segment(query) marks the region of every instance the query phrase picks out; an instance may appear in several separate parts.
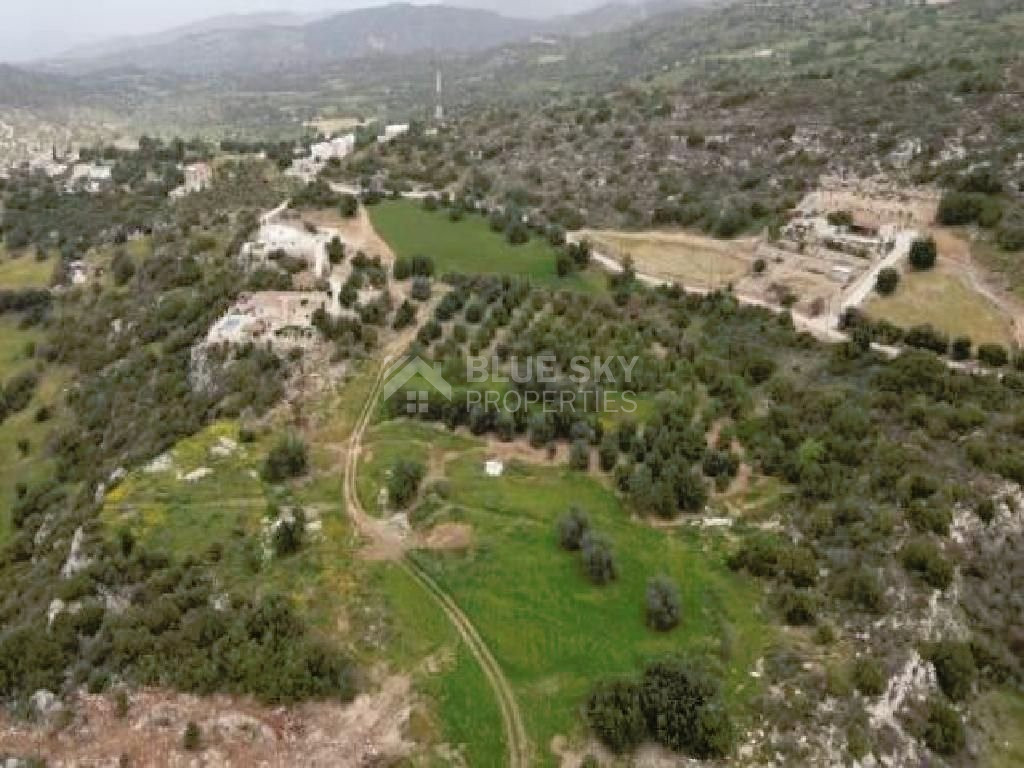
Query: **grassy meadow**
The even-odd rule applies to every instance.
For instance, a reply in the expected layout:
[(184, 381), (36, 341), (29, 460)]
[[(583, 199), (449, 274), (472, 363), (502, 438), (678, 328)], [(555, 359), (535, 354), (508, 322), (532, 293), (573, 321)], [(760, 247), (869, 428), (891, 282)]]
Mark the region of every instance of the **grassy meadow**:
[[(426, 498), (432, 521), (455, 521), (472, 527), (475, 546), (467, 555), (419, 552), (414, 555), (471, 618), (513, 686), (525, 718), (537, 765), (554, 765), (548, 746), (555, 734), (582, 735), (580, 708), (592, 686), (599, 680), (637, 674), (648, 659), (677, 654), (711, 659), (722, 667), (727, 696), (739, 716), (758, 687), (750, 672), (771, 641), (771, 632), (759, 614), (760, 592), (750, 581), (729, 571), (724, 564), (725, 539), (687, 529), (660, 532), (630, 518), (615, 495), (598, 478), (557, 467), (510, 463), (503, 478), (486, 477), (483, 464), (489, 453), (481, 442), (414, 423), (399, 421), (378, 425), (368, 436), (360, 475), (370, 487), (361, 489), (362, 496), (375, 498), (387, 470), (397, 458), (415, 458), (426, 465), (428, 481), (445, 479), (446, 499)], [(593, 527), (612, 541), (617, 557), (620, 579), (606, 587), (592, 586), (583, 574), (579, 555), (561, 551), (553, 533), (558, 517), (575, 504), (588, 511)], [(681, 588), (683, 621), (675, 631), (663, 634), (648, 629), (643, 618), (646, 581), (660, 574), (669, 574)]]
[(1009, 688), (989, 692), (984, 695), (977, 709), (977, 721), (981, 730), (988, 737), (980, 764), (986, 768), (1011, 768), (1024, 764), (1024, 693)]
[[(303, 614), (324, 636), (345, 646), (368, 669), (383, 661), (391, 673), (409, 674), (424, 698), (413, 714), (410, 727), (418, 741), (450, 744), (471, 765), (499, 765), (505, 757), (504, 734), (496, 700), (478, 666), (443, 613), (417, 583), (398, 564), (365, 562), (357, 556), (358, 542), (344, 514), (341, 455), (372, 382), (372, 371), (366, 371), (310, 407), (310, 425), (303, 432), (310, 449), (311, 472), (306, 478), (284, 486), (269, 486), (258, 476), (265, 457), (284, 424), (258, 433), (254, 442), (239, 443), (239, 421), (218, 421), (194, 436), (182, 440), (158, 462), (132, 472), (107, 495), (101, 517), (110, 537), (127, 527), (142, 543), (181, 558), (192, 556), (209, 562), (223, 587), (245, 594), (272, 591), (291, 596)], [(300, 552), (284, 558), (269, 557), (264, 526), (269, 505), (299, 506), (315, 512), (322, 524), (321, 534), (310, 533)], [(191, 482), (185, 477), (201, 468), (212, 472)], [(382, 449), (378, 457), (390, 459), (391, 454)], [(238, 445), (225, 456), (224, 447)]]
[(8, 290), (32, 288), (44, 288), (49, 285), (53, 273), (55, 258), (51, 256), (40, 260), (30, 253), (11, 254), (0, 243), (0, 290)]
[(605, 277), (598, 272), (588, 271), (559, 278), (556, 272), (554, 248), (545, 240), (536, 236), (523, 245), (510, 245), (502, 234), (492, 232), (486, 217), (468, 213), (462, 221), (452, 222), (444, 209), (427, 212), (419, 201), (399, 200), (384, 203), (368, 208), (374, 227), (398, 257), (429, 256), (433, 258), (438, 276), (452, 272), (468, 274), (503, 274), (527, 276), (537, 284), (553, 287), (587, 291), (601, 291), (605, 285)]
[[(330, 631), (344, 606), (325, 598), (352, 586), (346, 564), (352, 561), (351, 534), (341, 501), (340, 477), (319, 473), (293, 486), (272, 486), (264, 483), (258, 473), (275, 437), (263, 433), (253, 443), (238, 443), (239, 423), (229, 420), (215, 423), (193, 437), (181, 441), (159, 460), (133, 472), (107, 494), (101, 517), (111, 535), (128, 528), (143, 545), (182, 557), (190, 555), (211, 562), (225, 587), (249, 594), (257, 581), (263, 589), (290, 595), (314, 624)], [(301, 554), (283, 558), (270, 557), (266, 527), (270, 507), (285, 509), (301, 507), (307, 511), (307, 521), (318, 520), (319, 533), (310, 532)], [(209, 472), (200, 478), (192, 473)]]
[[(20, 329), (18, 317), (13, 316), (0, 317), (0, 383), (5, 383), (15, 376), (38, 367), (39, 378), (35, 393), (27, 407), (0, 422), (0, 524), (0, 545), (6, 541), (10, 533), (10, 509), (18, 482), (30, 485), (45, 478), (53, 470), (53, 462), (45, 454), (45, 440), (61, 415), (64, 388), (67, 382), (66, 372), (56, 366), (42, 366), (29, 354), (32, 346), (42, 341), (43, 333), (36, 328)], [(43, 405), (51, 410), (51, 419), (40, 421), (36, 416)], [(28, 440), (28, 451), (24, 454), (18, 445), (21, 440)]]
[(886, 297), (875, 295), (864, 305), (865, 312), (872, 320), (885, 320), (899, 327), (908, 328), (918, 325), (929, 324), (953, 338), (963, 335), (970, 337), (974, 343), (997, 343), (1009, 346), (1013, 342), (1012, 324), (1009, 318), (994, 304), (967, 284), (965, 277), (939, 265), (936, 269), (925, 272), (910, 271), (905, 274), (894, 294)]

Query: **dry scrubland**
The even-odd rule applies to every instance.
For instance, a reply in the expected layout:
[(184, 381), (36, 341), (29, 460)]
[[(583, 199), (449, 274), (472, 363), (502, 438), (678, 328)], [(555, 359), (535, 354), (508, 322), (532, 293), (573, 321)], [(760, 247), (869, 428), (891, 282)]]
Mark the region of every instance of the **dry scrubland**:
[(740, 279), (750, 271), (756, 242), (755, 237), (726, 240), (680, 231), (623, 232), (607, 230), (584, 230), (581, 234), (592, 242), (599, 253), (619, 259), (631, 256), (638, 271), (676, 281), (688, 286), (709, 287), (723, 287)]
[(976, 244), (967, 243), (966, 234), (938, 227), (932, 231), (939, 248), (939, 261), (935, 269), (920, 273), (905, 268), (899, 287), (891, 297), (873, 295), (863, 308), (872, 319), (885, 320), (904, 329), (927, 323), (952, 337), (968, 336), (976, 343), (996, 343), (1011, 346), (1016, 338), (1015, 317), (1019, 317), (1013, 300), (1007, 297), (998, 304), (994, 299), (996, 292), (981, 286), (980, 280), (991, 277), (975, 267)]

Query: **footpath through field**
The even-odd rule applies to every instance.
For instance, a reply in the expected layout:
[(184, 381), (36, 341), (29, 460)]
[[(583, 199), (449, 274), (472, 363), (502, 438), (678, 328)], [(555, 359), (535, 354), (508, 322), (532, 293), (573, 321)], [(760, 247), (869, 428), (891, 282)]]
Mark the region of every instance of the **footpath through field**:
[(472, 623), (451, 597), (406, 551), (408, 542), (402, 532), (386, 522), (369, 516), (362, 506), (356, 489), (359, 460), (364, 436), (378, 406), (381, 389), (394, 356), (386, 355), (381, 362), (373, 386), (350, 438), (344, 473), (345, 504), (350, 518), (359, 534), (368, 540), (372, 555), (384, 559), (397, 559), (405, 571), (430, 594), (449, 620), (479, 665), (495, 695), (501, 712), (507, 745), (509, 766), (513, 768), (526, 768), (529, 764), (529, 745), (522, 717), (513, 691), (500, 666)]

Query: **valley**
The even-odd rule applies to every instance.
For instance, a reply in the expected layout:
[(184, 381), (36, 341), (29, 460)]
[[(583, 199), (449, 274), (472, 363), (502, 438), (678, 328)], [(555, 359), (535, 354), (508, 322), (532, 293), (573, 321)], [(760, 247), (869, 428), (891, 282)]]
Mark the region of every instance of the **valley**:
[(796, 0), (770, 6), (657, 1), (518, 16), (479, 7), (403, 4), (216, 17), (0, 67), (0, 762), (13, 765), (525, 766), (1011, 766), (1024, 750), (1024, 559), (1024, 313), (1020, 261), (1024, 239), (1021, 10), (1013, 0), (963, 0), (933, 5)]

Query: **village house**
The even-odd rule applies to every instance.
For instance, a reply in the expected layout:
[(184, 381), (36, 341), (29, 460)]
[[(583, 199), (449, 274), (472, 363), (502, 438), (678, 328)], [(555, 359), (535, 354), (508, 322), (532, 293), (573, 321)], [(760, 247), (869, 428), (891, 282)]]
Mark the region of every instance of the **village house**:
[(243, 295), (224, 317), (214, 324), (206, 337), (209, 344), (255, 344), (266, 343), (275, 348), (302, 348), (310, 346), (316, 341), (317, 333), (312, 324), (314, 313), (328, 304), (330, 297), (322, 292), (283, 292), (270, 291)]
[(378, 143), (387, 143), (409, 132), (410, 128), (409, 124), (392, 124), (385, 126), (383, 135), (378, 136)]
[(337, 138), (332, 139), (316, 144), (311, 147), (311, 156), (314, 162), (322, 164), (327, 162), (332, 159), (342, 159), (346, 157), (355, 150), (356, 139), (354, 134), (350, 133)]
[(185, 183), (184, 184), (186, 194), (202, 191), (212, 185), (213, 176), (211, 167), (205, 163), (197, 163), (185, 167), (184, 172)]
[(65, 186), (66, 191), (72, 191), (80, 186), (93, 193), (99, 192), (103, 184), (109, 183), (112, 179), (112, 167), (87, 163), (78, 163), (71, 167), (70, 176)]
[(202, 191), (212, 186), (213, 174), (211, 167), (206, 163), (194, 163), (183, 168), (184, 184), (171, 191), (168, 195), (173, 198), (181, 198), (190, 194)]

